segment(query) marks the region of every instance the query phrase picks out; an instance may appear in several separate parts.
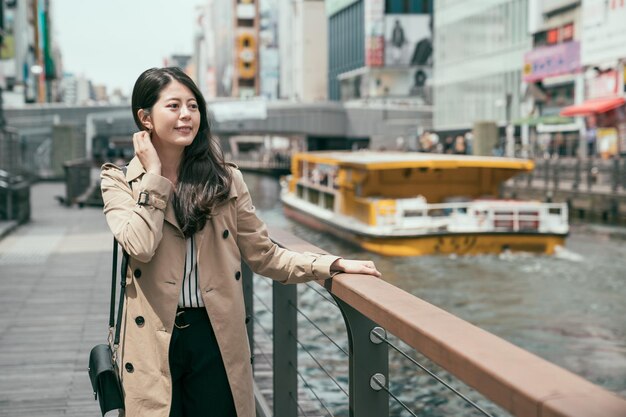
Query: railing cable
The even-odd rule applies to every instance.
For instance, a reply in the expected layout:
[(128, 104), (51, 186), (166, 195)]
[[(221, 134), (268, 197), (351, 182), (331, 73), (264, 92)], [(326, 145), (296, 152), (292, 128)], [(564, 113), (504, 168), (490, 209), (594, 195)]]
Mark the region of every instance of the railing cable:
[(312, 284), (306, 283), (306, 286), (315, 292), (319, 295), (324, 299), (330, 303), (337, 307), (337, 305), (336, 303), (333, 299), (328, 297), (313, 286)]
[(408, 408), (405, 403), (398, 398), (383, 384), (375, 378), (372, 378), (372, 381), (378, 386), (385, 391), (398, 403), (408, 412), (414, 417), (418, 417), (415, 413)]
[(385, 337), (375, 332), (370, 333), (387, 344), (403, 356), (421, 369), (427, 373), (433, 378), (442, 384), (457, 395), (484, 415), (490, 417), (494, 417), (471, 400), (454, 388), (447, 383), (425, 367), (409, 356), (390, 341)]
[(253, 295), (265, 308), (268, 312), (273, 314), (273, 312), (271, 308), (255, 293), (253, 293)]
[(299, 313), (312, 325), (324, 336), (348, 357), (349, 354), (344, 348), (339, 345), (326, 333), (320, 328), (303, 312), (295, 305), (291, 302), (289, 302), (290, 307), (291, 306)]
[(264, 285), (268, 287), (269, 289), (273, 289), (272, 283), (267, 280), (269, 279), (265, 278), (266, 279), (261, 278), (261, 279), (254, 280), (257, 282), (261, 282)]
[[(331, 417), (334, 417), (333, 413), (329, 410), (322, 400), (319, 397), (313, 388), (308, 383), (302, 374), (296, 369), (295, 370), (298, 376), (302, 381), (306, 388), (310, 389), (309, 390), (317, 400), (320, 404)], [(289, 363), (292, 367), (293, 369), (293, 364)]]
[(254, 315), (253, 318), (253, 319), (256, 323), (263, 331), (263, 333), (267, 336), (269, 340), (273, 342), (273, 337), (272, 333), (267, 330)]
[(293, 402), (294, 401), (300, 412), (303, 416), (308, 417), (306, 413), (303, 409), (299, 403), (299, 401), (293, 397), (293, 393), (291, 392), (290, 391), (289, 396)]
[(338, 382), (326, 369), (309, 351), (298, 339), (294, 337), (294, 338), (296, 342), (313, 360), (318, 366), (337, 386), (346, 396), (347, 397), (349, 397), (349, 395), (345, 390)]
[(273, 366), (273, 363), (266, 354), (257, 342), (254, 345), (254, 349), (253, 354), (258, 348), (258, 350), (264, 358), (268, 365)]

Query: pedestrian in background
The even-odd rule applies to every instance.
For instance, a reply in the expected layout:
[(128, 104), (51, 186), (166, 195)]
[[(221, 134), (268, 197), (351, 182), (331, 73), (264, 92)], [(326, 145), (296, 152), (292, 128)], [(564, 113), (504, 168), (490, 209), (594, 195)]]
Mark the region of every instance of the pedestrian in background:
[(310, 253), (299, 253), (280, 248), (269, 239), (266, 227), (258, 218), (240, 171), (232, 164), (225, 163), (219, 146), (211, 134), (205, 101), (198, 88), (189, 77), (177, 68), (152, 68), (141, 74), (135, 84), (132, 95), (132, 113), (140, 132), (133, 134), (135, 155), (125, 171), (112, 164), (104, 164), (101, 174), (106, 221), (117, 240), (130, 255), (130, 267), (126, 277), (126, 294), (125, 317), (120, 346), (122, 381), (125, 397), (126, 415), (130, 417), (186, 416), (255, 417), (251, 356), (248, 344), (240, 267), (242, 258), (256, 272), (284, 283), (295, 283), (328, 278), (340, 271), (381, 276), (371, 261), (346, 260), (336, 256)]

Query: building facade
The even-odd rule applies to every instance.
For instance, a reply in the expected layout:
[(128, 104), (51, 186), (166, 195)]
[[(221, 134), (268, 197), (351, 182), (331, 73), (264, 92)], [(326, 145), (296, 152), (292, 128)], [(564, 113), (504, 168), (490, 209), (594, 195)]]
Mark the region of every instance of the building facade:
[(327, 99), (328, 77), (326, 71), (328, 59), (328, 48), (327, 23), (324, 0), (279, 0), (279, 26), (280, 74), (280, 98), (306, 102), (323, 100)]
[(22, 1), (7, 1), (3, 2), (4, 9), (3, 46), (0, 58), (0, 63), (4, 77), (4, 97), (7, 105), (19, 106), (25, 103), (44, 102), (55, 102), (60, 100), (59, 87), (62, 71), (61, 56), (54, 37), (52, 11), (53, 3), (49, 0), (42, 1), (30, 0)]
[(523, 74), (525, 93), (523, 101), (521, 118), (516, 123), (521, 126), (521, 147), (523, 156), (574, 156), (580, 152), (581, 139), (584, 135), (584, 127), (579, 120), (559, 116), (562, 109), (582, 102), (584, 98), (584, 75), (582, 70), (581, 53), (582, 13), (579, 0), (529, 0), (529, 32), (532, 36), (532, 49), (524, 55)]
[(417, 1), (362, 0), (358, 1), (330, 2), (326, 4), (329, 17), (329, 95), (331, 99), (344, 101), (365, 99), (396, 98), (411, 99), (412, 104), (417, 105), (431, 104), (430, 81), (432, 74), (432, 0)]
[(626, 20), (626, 2), (619, 0), (582, 0), (581, 21), (581, 61), (583, 73), (584, 101), (562, 109), (560, 115), (578, 118), (585, 128), (585, 134), (581, 141), (586, 143), (581, 148), (581, 155), (598, 155), (604, 158), (609, 158), (626, 155), (626, 32), (623, 27)]
[(246, 98), (258, 96), (260, 91), (259, 64), (259, 6), (257, 0), (209, 0), (205, 6), (197, 9), (196, 33), (195, 48), (193, 60), (198, 84), (207, 97), (229, 97)]
[(528, 32), (528, 0), (436, 0), (434, 4), (434, 112), (433, 119), (434, 129), (440, 133), (460, 133), (470, 131), (476, 122), (491, 121), (500, 127), (500, 133), (504, 136), (504, 127), (521, 116), (520, 104), (522, 96), (522, 64), (524, 55), (531, 49), (532, 39)]

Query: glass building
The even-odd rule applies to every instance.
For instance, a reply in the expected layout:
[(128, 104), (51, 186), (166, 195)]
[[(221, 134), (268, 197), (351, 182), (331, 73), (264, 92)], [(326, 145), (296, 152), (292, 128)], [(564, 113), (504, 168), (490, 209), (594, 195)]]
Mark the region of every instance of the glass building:
[(520, 117), (523, 55), (531, 49), (532, 39), (528, 31), (528, 0), (436, 0), (434, 4), (434, 114), (433, 127), (438, 132), (459, 132), (471, 130), (476, 121), (492, 121), (503, 127), (507, 122)]

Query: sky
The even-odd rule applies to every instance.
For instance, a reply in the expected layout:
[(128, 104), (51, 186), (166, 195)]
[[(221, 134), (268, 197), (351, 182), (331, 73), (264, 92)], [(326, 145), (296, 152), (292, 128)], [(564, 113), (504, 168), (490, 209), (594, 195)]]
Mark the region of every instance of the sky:
[(205, 0), (56, 0), (52, 2), (53, 32), (62, 54), (64, 71), (87, 77), (97, 84), (105, 84), (110, 94), (116, 88), (120, 88), (126, 94), (130, 94), (133, 85), (140, 73), (149, 68), (163, 66), (163, 58), (173, 54), (191, 54), (193, 49), (193, 38), (195, 14), (193, 13), (195, 6), (205, 3)]

